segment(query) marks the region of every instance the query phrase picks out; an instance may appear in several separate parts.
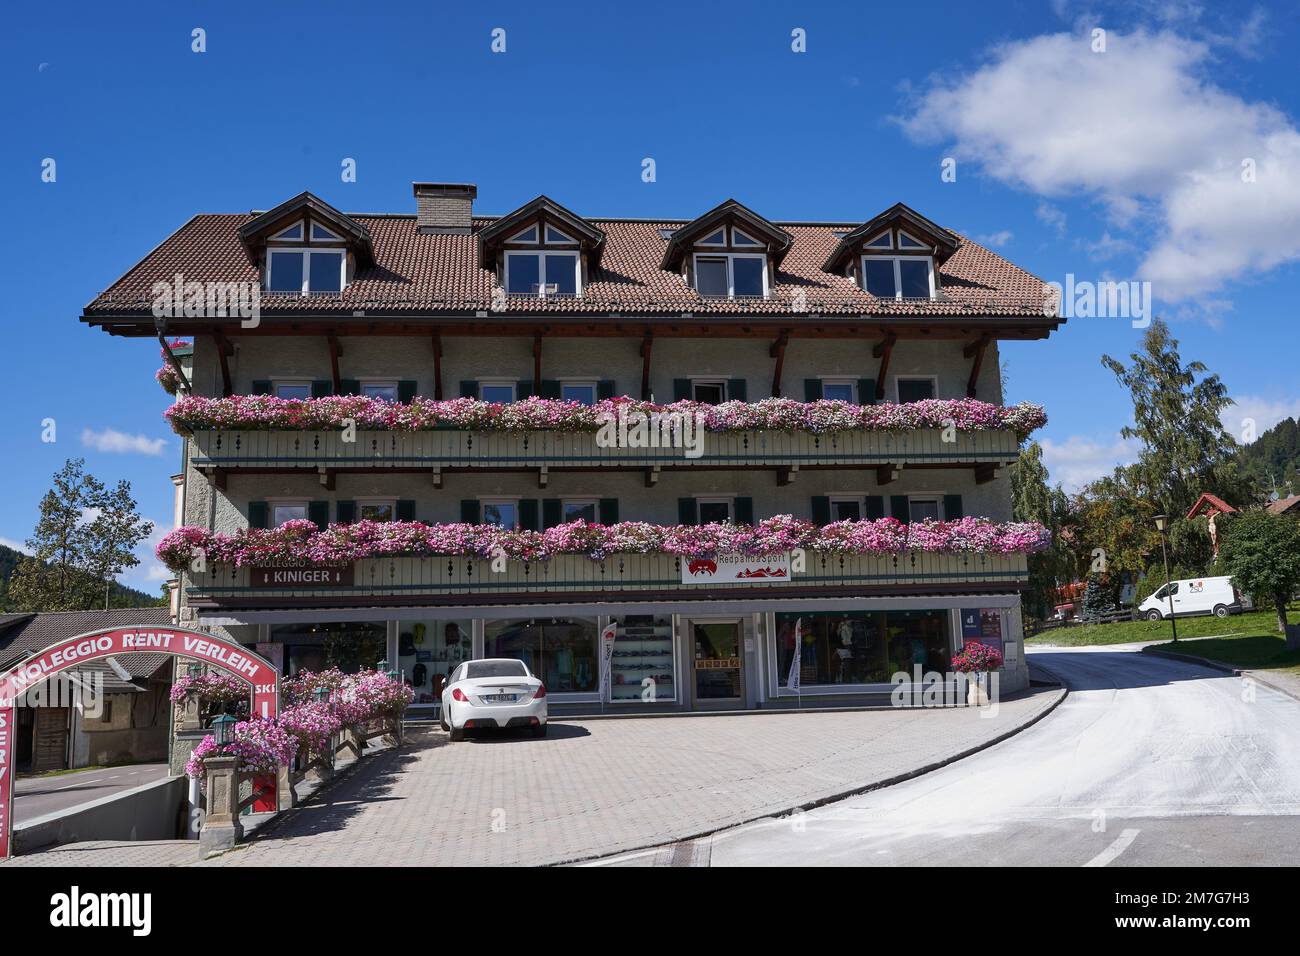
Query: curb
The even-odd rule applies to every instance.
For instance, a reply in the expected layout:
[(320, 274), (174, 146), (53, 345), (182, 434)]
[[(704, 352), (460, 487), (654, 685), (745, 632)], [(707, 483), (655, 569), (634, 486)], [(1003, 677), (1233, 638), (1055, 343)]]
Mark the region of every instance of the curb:
[[(994, 746), (1022, 732), (1051, 714), (1069, 695), (1068, 687), (1058, 680), (1059, 696), (1031, 718), (997, 736), (965, 750), (907, 772), (813, 800), (782, 810), (764, 812), (741, 820), (661, 842), (645, 844), (621, 849), (615, 852), (581, 856), (538, 865), (543, 867), (566, 866), (612, 859), (635, 853), (686, 843), (766, 819), (783, 817), (798, 812), (815, 809), (831, 803), (899, 784), (942, 768)], [(1038, 667), (1045, 673), (1055, 678), (1049, 669)]]
[(1277, 692), (1296, 700), (1300, 701), (1300, 696), (1292, 689), (1281, 684), (1272, 682), (1256, 670), (1239, 668), (1214, 660), (1193, 655), (1159, 649), (1153, 649), (1149, 647), (1140, 652), (1154, 656), (1198, 665), (1234, 676), (1245, 676)]

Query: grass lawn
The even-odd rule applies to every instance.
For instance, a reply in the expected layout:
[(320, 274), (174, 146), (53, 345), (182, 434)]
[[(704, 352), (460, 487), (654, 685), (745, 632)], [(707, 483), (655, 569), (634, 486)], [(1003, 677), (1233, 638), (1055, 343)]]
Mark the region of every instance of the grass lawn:
[[(1283, 636), (1276, 631), (1276, 612), (1271, 608), (1222, 619), (1206, 616), (1178, 619), (1179, 651), (1243, 668), (1281, 670), (1300, 676), (1300, 651), (1285, 651)], [(1052, 630), (1028, 639), (1028, 646), (1092, 646), (1147, 641), (1168, 641), (1172, 635), (1169, 621), (1152, 622), (1140, 620), (1110, 624), (1084, 625)], [(1292, 603), (1288, 609), (1288, 618), (1293, 624), (1300, 620), (1300, 603)]]

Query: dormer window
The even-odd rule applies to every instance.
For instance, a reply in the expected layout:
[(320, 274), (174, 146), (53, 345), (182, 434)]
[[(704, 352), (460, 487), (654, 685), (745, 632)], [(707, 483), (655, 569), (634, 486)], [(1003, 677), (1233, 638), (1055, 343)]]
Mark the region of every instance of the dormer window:
[(697, 253), (694, 258), (696, 288), (700, 295), (707, 298), (763, 298), (768, 294), (767, 257), (762, 254), (711, 254)]
[(865, 243), (864, 246), (869, 249), (884, 249), (888, 250), (893, 248), (891, 233), (887, 231)]
[(900, 256), (868, 255), (861, 258), (861, 285), (866, 292), (879, 298), (908, 299), (932, 299), (935, 295), (933, 261), (929, 256)]
[(564, 251), (565, 247), (573, 248), (577, 243), (571, 237), (548, 224), (544, 230), (545, 243), (538, 243), (539, 226), (533, 225), (507, 240), (508, 245), (537, 245), (543, 247), (536, 250), (512, 250), (507, 248), (504, 254), (504, 286), (508, 295), (539, 297), (578, 296), (581, 289), (581, 260), (577, 251)]
[[(344, 238), (313, 221), (301, 220), (271, 235), (267, 240), (264, 286), (267, 292), (309, 294), (338, 294), (347, 284), (347, 252)], [(302, 242), (304, 235), (311, 236), (307, 243)]]

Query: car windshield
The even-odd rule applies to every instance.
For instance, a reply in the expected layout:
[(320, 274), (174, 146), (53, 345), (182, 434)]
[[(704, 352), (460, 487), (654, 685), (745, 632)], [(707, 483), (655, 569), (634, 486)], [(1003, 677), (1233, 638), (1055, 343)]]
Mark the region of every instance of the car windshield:
[(482, 678), (523, 677), (527, 676), (527, 672), (522, 662), (503, 660), (489, 660), (468, 663), (465, 675), (466, 679)]

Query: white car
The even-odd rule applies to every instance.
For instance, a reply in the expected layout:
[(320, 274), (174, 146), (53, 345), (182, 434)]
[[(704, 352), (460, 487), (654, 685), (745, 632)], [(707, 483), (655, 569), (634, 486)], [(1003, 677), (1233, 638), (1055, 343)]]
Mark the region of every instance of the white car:
[(1139, 616), (1154, 621), (1168, 618), (1171, 612), (1176, 617), (1212, 614), (1220, 618), (1243, 612), (1243, 600), (1229, 576), (1221, 576), (1173, 581), (1163, 586), (1143, 602), (1138, 609)]
[(491, 728), (530, 728), (536, 738), (547, 734), (547, 706), (545, 686), (521, 660), (508, 658), (467, 661), (458, 665), (446, 681), (441, 698), (441, 726), (448, 731), (452, 741), (464, 740), (465, 730)]

